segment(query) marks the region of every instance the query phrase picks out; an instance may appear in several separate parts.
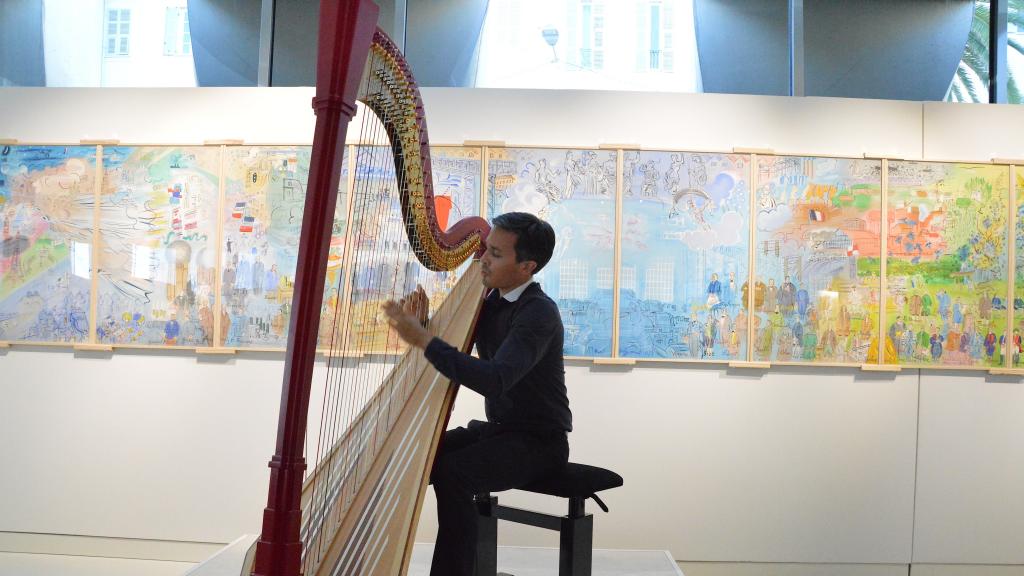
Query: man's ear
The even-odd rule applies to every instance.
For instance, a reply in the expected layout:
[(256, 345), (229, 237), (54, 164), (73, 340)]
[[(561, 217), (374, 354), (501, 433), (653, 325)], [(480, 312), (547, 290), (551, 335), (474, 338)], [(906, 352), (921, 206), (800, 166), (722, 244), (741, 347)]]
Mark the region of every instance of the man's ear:
[(523, 267), (522, 269), (526, 272), (532, 275), (534, 271), (537, 267), (537, 261), (527, 260), (520, 263)]

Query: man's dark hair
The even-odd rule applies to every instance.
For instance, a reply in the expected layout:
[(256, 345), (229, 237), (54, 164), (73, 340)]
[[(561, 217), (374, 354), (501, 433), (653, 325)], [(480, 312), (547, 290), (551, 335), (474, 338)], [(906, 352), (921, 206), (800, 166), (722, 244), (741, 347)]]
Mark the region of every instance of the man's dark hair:
[(533, 261), (538, 264), (532, 273), (537, 273), (550, 261), (556, 242), (554, 230), (548, 223), (531, 214), (522, 212), (508, 212), (495, 217), (492, 222), (494, 227), (516, 234), (515, 250), (517, 262)]

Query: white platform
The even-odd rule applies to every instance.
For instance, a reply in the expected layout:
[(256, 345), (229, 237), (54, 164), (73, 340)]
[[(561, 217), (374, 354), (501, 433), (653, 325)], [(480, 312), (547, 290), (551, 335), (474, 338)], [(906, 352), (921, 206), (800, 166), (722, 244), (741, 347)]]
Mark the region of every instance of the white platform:
[[(0, 576), (182, 576), (194, 567), (194, 563), (34, 554), (0, 553)], [(684, 576), (666, 551), (594, 550), (592, 576)], [(552, 576), (558, 573), (558, 550), (553, 548), (499, 547), (499, 571), (516, 576)], [(419, 543), (415, 545), (409, 576), (428, 576), (433, 545)]]
[[(683, 576), (683, 573), (667, 551), (659, 550), (608, 550), (594, 549), (593, 553), (592, 576)], [(514, 576), (554, 576), (558, 573), (559, 551), (555, 548), (523, 547), (512, 547), (500, 546), (498, 550), (498, 572)], [(416, 543), (408, 576), (428, 576), (433, 546), (427, 543)]]

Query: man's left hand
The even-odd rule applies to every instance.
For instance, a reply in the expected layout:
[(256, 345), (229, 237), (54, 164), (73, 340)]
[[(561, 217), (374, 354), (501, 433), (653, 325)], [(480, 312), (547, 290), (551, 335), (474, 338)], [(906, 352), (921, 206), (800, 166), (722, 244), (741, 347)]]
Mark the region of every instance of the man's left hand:
[(391, 300), (382, 305), (382, 309), (387, 316), (389, 324), (406, 343), (422, 349), (430, 342), (432, 336), (425, 327), (429, 302), (422, 286), (418, 286), (416, 291), (398, 302)]

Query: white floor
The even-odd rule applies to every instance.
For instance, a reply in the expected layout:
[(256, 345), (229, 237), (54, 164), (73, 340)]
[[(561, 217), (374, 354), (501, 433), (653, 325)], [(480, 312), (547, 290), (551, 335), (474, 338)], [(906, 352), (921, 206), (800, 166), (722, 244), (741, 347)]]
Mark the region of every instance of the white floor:
[[(642, 551), (622, 550), (604, 550), (594, 549), (593, 553), (592, 576), (683, 576), (677, 565), (666, 551), (649, 550)], [(556, 548), (498, 547), (498, 571), (513, 576), (556, 576), (558, 571), (559, 552)], [(431, 544), (416, 543), (408, 576), (428, 576), (430, 561), (433, 548)]]
[[(180, 576), (196, 565), (191, 563), (34, 554), (0, 553), (0, 576)], [(684, 576), (665, 551), (641, 551), (593, 550), (593, 576)], [(549, 548), (499, 547), (498, 571), (515, 576), (556, 576), (558, 567), (558, 550)], [(429, 544), (416, 544), (408, 576), (427, 576), (433, 547)]]
[(195, 565), (195, 563), (145, 560), (35, 554), (0, 553), (0, 576), (180, 576)]

